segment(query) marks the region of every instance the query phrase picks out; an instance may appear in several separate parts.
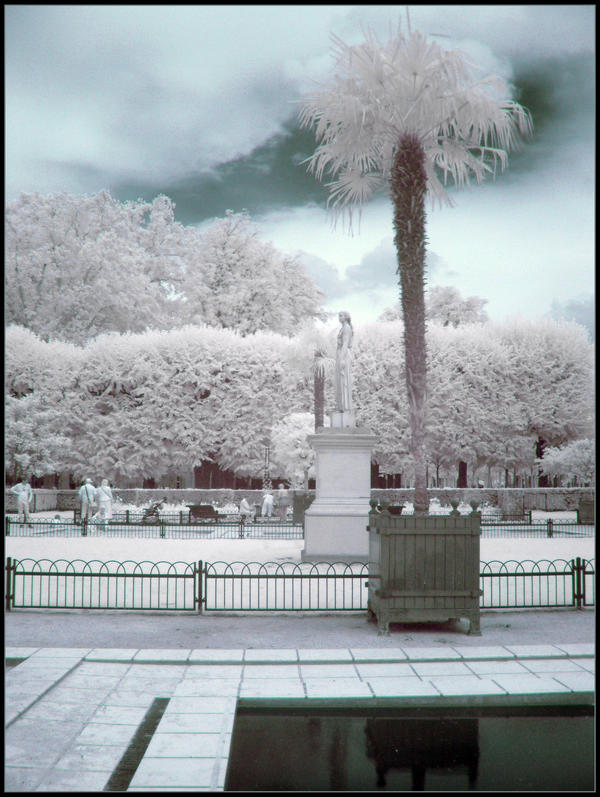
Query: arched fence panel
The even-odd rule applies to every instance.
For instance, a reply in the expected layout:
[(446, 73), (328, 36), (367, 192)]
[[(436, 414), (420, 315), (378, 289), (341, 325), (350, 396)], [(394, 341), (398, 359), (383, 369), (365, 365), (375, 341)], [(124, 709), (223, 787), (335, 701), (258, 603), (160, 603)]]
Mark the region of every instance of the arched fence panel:
[[(368, 589), (368, 568), (367, 563), (224, 562), (158, 562), (13, 559), (7, 556), (5, 572), (5, 605), (7, 611), (20, 608), (133, 610), (217, 612), (334, 612), (367, 611)], [(570, 560), (512, 561), (480, 562), (481, 609), (555, 608), (560, 607), (583, 608), (595, 605), (595, 560), (575, 558)]]
[(101, 561), (29, 559), (14, 560), (8, 557), (6, 568), (6, 608), (31, 608), (157, 610), (183, 611), (198, 610), (201, 563), (170, 562)]

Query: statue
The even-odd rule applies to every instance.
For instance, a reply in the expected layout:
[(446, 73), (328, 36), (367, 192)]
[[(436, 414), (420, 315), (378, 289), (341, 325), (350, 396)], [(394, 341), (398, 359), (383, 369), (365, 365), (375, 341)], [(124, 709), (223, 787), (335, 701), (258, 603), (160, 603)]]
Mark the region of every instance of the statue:
[(335, 371), (335, 384), (336, 412), (353, 414), (352, 393), (352, 349), (353, 329), (349, 312), (342, 311), (337, 315), (342, 326), (338, 334)]

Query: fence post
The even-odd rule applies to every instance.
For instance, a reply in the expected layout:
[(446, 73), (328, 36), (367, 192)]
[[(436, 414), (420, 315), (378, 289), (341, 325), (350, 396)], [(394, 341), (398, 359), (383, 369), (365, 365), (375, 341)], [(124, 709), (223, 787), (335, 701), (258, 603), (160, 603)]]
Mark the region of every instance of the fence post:
[(552, 538), (553, 536), (553, 521), (551, 518), (547, 519), (547, 537)]
[(10, 536), (10, 526), (11, 520), (9, 516), (5, 515), (5, 534), (6, 536)]
[(160, 536), (161, 538), (165, 538), (166, 534), (165, 528), (165, 524), (159, 520), (160, 528)]
[(202, 560), (198, 560), (198, 574), (197, 591), (198, 611), (199, 615), (203, 613), (203, 564)]
[(7, 557), (6, 564), (6, 611), (10, 613), (11, 607), (12, 581), (11, 575), (12, 571), (12, 561), (11, 557)]
[(129, 525), (130, 519), (130, 512), (131, 511), (127, 510), (125, 512), (126, 517), (125, 520), (126, 525)]
[[(573, 595), (574, 603), (577, 609), (581, 609), (583, 604), (584, 599), (582, 583), (582, 568), (581, 558), (578, 557), (572, 560), (573, 574)], [(584, 578), (583, 583), (586, 583)]]

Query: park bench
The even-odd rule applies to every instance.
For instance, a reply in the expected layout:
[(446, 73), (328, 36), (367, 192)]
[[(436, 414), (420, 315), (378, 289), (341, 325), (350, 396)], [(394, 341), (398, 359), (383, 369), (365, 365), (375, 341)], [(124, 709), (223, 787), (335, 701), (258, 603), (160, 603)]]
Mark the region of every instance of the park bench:
[(189, 523), (195, 522), (206, 523), (216, 523), (219, 519), (219, 514), (212, 505), (198, 504), (193, 504), (191, 505), (187, 505), (189, 509)]

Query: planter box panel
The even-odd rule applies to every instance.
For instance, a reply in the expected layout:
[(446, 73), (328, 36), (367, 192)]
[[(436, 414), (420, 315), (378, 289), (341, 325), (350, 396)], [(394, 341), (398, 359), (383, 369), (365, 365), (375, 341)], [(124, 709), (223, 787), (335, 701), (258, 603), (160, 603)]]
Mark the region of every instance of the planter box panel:
[(478, 513), (469, 516), (431, 517), (402, 517), (384, 512), (376, 515), (371, 513), (369, 520), (370, 547), (369, 568), (369, 610), (377, 616), (381, 633), (389, 633), (389, 622), (415, 622), (466, 617), (471, 621), (470, 633), (479, 634), (479, 581), (480, 517)]

